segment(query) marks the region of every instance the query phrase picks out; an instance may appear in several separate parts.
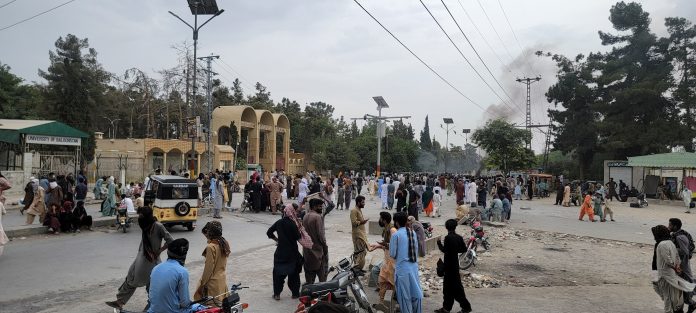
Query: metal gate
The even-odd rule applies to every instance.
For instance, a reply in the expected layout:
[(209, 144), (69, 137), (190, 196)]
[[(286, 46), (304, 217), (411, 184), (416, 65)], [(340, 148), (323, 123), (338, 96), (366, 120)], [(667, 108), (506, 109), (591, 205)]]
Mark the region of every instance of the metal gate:
[(39, 167), (33, 167), (32, 174), (36, 177), (46, 176), (52, 172), (58, 175), (66, 175), (70, 173), (76, 174), (78, 166), (76, 153), (62, 152), (49, 152), (45, 153), (39, 152)]

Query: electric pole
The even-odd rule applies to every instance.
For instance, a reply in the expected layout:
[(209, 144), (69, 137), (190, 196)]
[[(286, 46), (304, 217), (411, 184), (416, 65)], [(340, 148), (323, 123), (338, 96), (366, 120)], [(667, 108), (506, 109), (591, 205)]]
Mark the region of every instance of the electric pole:
[[(446, 131), (446, 151), (444, 160), (445, 166), (445, 173), (447, 173), (448, 169), (449, 147), (449, 135), (450, 131), (453, 131), (454, 127), (454, 123), (452, 118), (443, 118), (443, 122), (445, 123), (446, 127), (444, 127), (441, 123), (440, 127)], [(456, 134), (456, 131), (453, 132)]]
[[(532, 83), (540, 81), (541, 77), (538, 76), (533, 78), (525, 77), (521, 79), (519, 78), (515, 80), (526, 85), (526, 112), (525, 127), (531, 132), (532, 125), (531, 114), (531, 87), (530, 87)], [(527, 142), (527, 148), (531, 150), (531, 137)]]
[(207, 163), (208, 171), (212, 171), (212, 151), (211, 147), (212, 121), (212, 111), (213, 107), (212, 94), (212, 76), (217, 74), (212, 71), (211, 64), (213, 59), (219, 58), (219, 55), (212, 55), (205, 57), (200, 57), (201, 60), (205, 60), (207, 65), (207, 69), (205, 70), (207, 79), (206, 97), (207, 107), (207, 140), (206, 149), (208, 153), (207, 158)]

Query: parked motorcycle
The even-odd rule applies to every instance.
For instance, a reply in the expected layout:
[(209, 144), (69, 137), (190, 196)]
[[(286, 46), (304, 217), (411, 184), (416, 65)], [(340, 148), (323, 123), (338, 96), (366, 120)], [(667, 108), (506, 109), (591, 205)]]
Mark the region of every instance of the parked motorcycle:
[(123, 208), (119, 208), (118, 211), (117, 222), (118, 220), (117, 226), (118, 224), (117, 231), (122, 228), (123, 233), (126, 233), (128, 228), (130, 228), (132, 222), (132, 218), (128, 216), (127, 209)]
[[(358, 313), (361, 309), (369, 313), (373, 312), (365, 291), (361, 283), (357, 274), (353, 268), (354, 258), (358, 252), (350, 256), (350, 260), (347, 258), (342, 259), (337, 266), (333, 266), (329, 269), (329, 273), (335, 271), (337, 272), (330, 281), (313, 284), (304, 285), (301, 290), (301, 294), (299, 299), (300, 303), (297, 308), (296, 313), (306, 313), (310, 311), (311, 307), (320, 302), (329, 302), (341, 305), (346, 308), (352, 313)], [(353, 297), (348, 296), (348, 288), (350, 288)]]
[[(216, 297), (209, 296), (199, 300), (192, 302), (192, 304), (205, 304), (212, 303), (220, 307), (212, 307), (197, 311), (195, 313), (241, 313), (250, 306), (246, 303), (241, 303), (239, 294), (236, 292), (242, 289), (249, 288), (244, 286), (239, 283), (231, 286), (230, 290), (222, 294), (215, 296)], [(137, 313), (132, 311), (114, 309), (114, 313)], [(222, 303), (217, 300), (222, 298)]]
[(467, 251), (459, 255), (459, 265), (461, 269), (465, 270), (474, 265), (477, 258), (477, 248), (480, 244), (486, 250), (490, 250), (490, 244), (487, 237), (486, 237), (482, 227), (481, 222), (471, 217), (463, 223), (471, 227), (471, 234), (466, 243), (467, 247)]
[(432, 236), (433, 228), (430, 222), (422, 222), (421, 224), (423, 227), (426, 238), (431, 238)]

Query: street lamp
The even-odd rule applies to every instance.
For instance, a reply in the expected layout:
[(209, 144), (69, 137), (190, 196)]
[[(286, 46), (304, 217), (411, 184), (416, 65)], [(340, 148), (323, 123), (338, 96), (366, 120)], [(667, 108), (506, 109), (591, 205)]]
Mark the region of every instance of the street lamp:
[(468, 135), (471, 131), (471, 129), (462, 129), (462, 134), (466, 135), (465, 136), (465, 143), (468, 144)]
[(109, 135), (111, 139), (114, 139), (115, 135), (115, 122), (119, 121), (121, 119), (119, 118), (115, 119), (111, 119), (105, 116), (102, 116), (102, 117), (110, 122), (111, 126), (109, 129)]
[(391, 117), (387, 116), (382, 116), (381, 111), (384, 108), (389, 108), (389, 106), (386, 102), (382, 96), (376, 96), (372, 98), (377, 104), (378, 115), (377, 116), (366, 114), (361, 118), (352, 118), (352, 120), (366, 120), (368, 119), (377, 121), (377, 158), (376, 173), (376, 177), (380, 177), (381, 167), (381, 138), (383, 137), (386, 130), (386, 126), (384, 125), (384, 121), (392, 119), (400, 119), (409, 118), (412, 116), (395, 116)]
[(454, 123), (452, 118), (443, 118), (443, 122), (447, 125), (446, 126), (440, 125), (442, 129), (446, 130), (446, 151), (444, 163), (445, 163), (445, 173), (447, 173), (448, 162), (449, 148), (449, 142), (448, 144), (449, 139), (449, 135), (450, 131), (452, 131), (454, 127)]
[[(214, 18), (218, 16), (224, 12), (224, 8), (223, 10), (218, 9), (216, 0), (187, 0), (191, 12), (194, 16), (194, 24), (193, 26), (171, 11), (168, 12), (192, 29), (194, 44), (193, 67), (193, 92), (192, 103), (190, 108), (191, 114), (190, 118), (194, 118), (195, 114), (195, 109), (197, 86), (196, 87), (197, 78), (196, 80), (197, 70), (197, 43), (199, 30)], [(198, 15), (213, 15), (199, 26), (198, 23)], [(191, 160), (195, 154), (195, 136), (191, 136), (192, 147), (192, 151)], [(193, 162), (189, 162), (191, 163), (194, 168)]]

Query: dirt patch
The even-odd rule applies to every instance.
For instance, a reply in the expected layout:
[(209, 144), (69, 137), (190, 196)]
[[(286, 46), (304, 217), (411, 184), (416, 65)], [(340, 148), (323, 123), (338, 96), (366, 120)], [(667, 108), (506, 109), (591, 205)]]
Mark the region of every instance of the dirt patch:
[[(652, 254), (652, 246), (644, 244), (600, 239), (559, 233), (517, 229), (511, 227), (501, 228), (487, 227), (486, 231), (492, 246), (490, 251), (479, 251), (477, 264), (462, 273), (463, 284), (469, 288), (582, 286), (612, 285), (617, 284), (632, 286), (646, 286), (649, 281), (650, 265)], [(437, 260), (441, 256), (438, 252), (429, 256), (423, 264), (423, 281), (429, 282), (428, 286), (433, 286), (440, 279), (433, 274)], [(429, 293), (440, 293), (439, 289), (432, 289)]]

